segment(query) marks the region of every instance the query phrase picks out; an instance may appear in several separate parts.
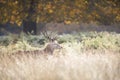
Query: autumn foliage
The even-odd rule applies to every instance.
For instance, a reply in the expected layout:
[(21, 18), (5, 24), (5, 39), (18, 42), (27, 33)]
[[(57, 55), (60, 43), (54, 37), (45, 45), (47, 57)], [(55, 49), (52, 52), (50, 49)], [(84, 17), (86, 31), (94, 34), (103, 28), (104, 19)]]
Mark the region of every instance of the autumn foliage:
[[(16, 23), (19, 25), (21, 25), (23, 20), (25, 20), (29, 18), (30, 19), (36, 22), (63, 22), (67, 24), (74, 23), (79, 23), (83, 22), (88, 23), (95, 22), (99, 24), (110, 24), (119, 23), (120, 21), (120, 4), (119, 0), (84, 0), (46, 0), (48, 1), (44, 0), (0, 0), (0, 23), (4, 23), (8, 22), (12, 23)], [(32, 9), (32, 11), (28, 11), (31, 9)]]

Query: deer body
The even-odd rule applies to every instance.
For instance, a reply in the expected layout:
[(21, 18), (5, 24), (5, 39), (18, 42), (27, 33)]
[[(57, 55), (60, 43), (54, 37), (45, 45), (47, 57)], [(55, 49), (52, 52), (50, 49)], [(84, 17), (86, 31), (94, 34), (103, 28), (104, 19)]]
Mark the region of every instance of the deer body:
[(25, 54), (29, 55), (33, 54), (31, 55), (39, 55), (43, 54), (44, 55), (48, 54), (52, 55), (53, 54), (55, 50), (63, 48), (57, 43), (51, 42), (52, 43), (48, 43), (46, 47), (42, 50), (38, 50), (30, 51), (18, 51), (17, 54), (21, 55), (21, 54), (25, 55)]
[(49, 43), (43, 51), (46, 53), (51, 54), (53, 54), (54, 50), (63, 48), (57, 43)]

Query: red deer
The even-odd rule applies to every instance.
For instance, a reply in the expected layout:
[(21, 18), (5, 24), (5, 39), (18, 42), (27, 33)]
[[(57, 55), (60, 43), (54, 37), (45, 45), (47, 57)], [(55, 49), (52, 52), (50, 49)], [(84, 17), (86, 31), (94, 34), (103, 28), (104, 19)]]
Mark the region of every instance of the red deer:
[(57, 43), (56, 38), (57, 40), (57, 35), (56, 34), (51, 32), (49, 34), (46, 30), (45, 32), (42, 32), (42, 34), (45, 38), (49, 40), (49, 42), (45, 47), (43, 50), (39, 50), (29, 51), (19, 51), (16, 53), (22, 55), (20, 54), (24, 55), (27, 54), (28, 56), (29, 54), (32, 55), (30, 54), (34, 55), (44, 54), (42, 55), (46, 54), (45, 55), (47, 54), (51, 54), (52, 55), (56, 49), (62, 49), (62, 47)]

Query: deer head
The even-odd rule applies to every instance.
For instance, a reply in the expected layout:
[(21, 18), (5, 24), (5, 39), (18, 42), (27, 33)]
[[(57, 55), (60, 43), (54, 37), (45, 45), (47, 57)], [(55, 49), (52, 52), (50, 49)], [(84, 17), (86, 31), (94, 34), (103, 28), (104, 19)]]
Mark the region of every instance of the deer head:
[(46, 31), (42, 32), (42, 35), (47, 39), (48, 39), (49, 42), (44, 50), (44, 52), (48, 53), (53, 54), (54, 50), (58, 49), (62, 49), (62, 48), (59, 44), (58, 42), (57, 44), (57, 33), (53, 32), (50, 32), (49, 30), (49, 32), (45, 30)]

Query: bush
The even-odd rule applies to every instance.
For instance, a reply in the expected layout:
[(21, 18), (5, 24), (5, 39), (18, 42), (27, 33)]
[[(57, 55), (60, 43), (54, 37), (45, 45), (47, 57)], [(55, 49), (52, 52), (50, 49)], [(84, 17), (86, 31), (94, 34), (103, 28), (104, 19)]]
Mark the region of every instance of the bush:
[[(58, 35), (58, 43), (62, 44), (63, 43), (67, 44), (70, 43), (74, 45), (75, 44), (79, 43), (79, 45), (77, 47), (81, 49), (98, 49), (105, 50), (103, 49), (109, 50), (120, 51), (120, 34), (115, 33), (111, 32), (112, 33), (106, 32), (82, 32), (78, 33), (68, 34)], [(31, 49), (27, 46), (36, 47), (43, 47), (41, 46), (45, 45), (46, 41), (47, 42), (49, 41), (42, 35), (37, 36), (33, 35), (10, 35), (8, 36), (1, 36), (0, 39), (0, 45), (7, 46), (17, 44), (17, 48), (27, 49), (27, 48)]]
[(94, 32), (96, 33), (93, 35), (97, 35), (93, 37), (94, 36), (90, 36), (86, 37), (87, 38), (83, 40), (82, 43), (83, 45), (84, 43), (84, 47), (88, 48), (99, 49), (106, 49), (119, 50), (120, 44), (120, 35), (115, 33), (102, 32), (98, 33)]

